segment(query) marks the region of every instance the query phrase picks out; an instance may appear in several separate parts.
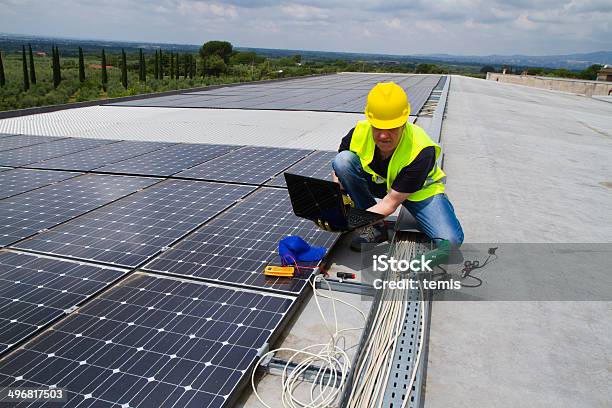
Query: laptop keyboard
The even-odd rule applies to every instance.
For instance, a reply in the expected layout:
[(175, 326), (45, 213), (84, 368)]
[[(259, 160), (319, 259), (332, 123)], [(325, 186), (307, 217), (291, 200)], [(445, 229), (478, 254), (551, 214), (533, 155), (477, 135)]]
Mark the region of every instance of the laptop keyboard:
[(351, 211), (348, 216), (348, 220), (349, 226), (360, 226), (367, 225), (373, 222), (379, 218), (378, 214), (358, 213), (360, 212)]

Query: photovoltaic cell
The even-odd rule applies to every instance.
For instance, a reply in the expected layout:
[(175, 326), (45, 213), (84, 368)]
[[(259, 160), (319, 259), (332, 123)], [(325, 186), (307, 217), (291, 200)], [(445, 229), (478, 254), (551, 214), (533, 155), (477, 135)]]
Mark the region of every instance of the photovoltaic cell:
[(242, 146), (203, 144), (180, 144), (146, 154), (102, 167), (96, 171), (125, 174), (161, 176), (169, 176), (225, 154)]
[(16, 247), (44, 253), (129, 267), (136, 267), (160, 251), (236, 202), (254, 189), (254, 187), (182, 180), (167, 180), (159, 184), (129, 196), (72, 220), (20, 243)]
[(82, 139), (68, 138), (46, 143), (34, 145), (6, 151), (0, 151), (0, 165), (11, 166), (22, 166), (79, 151), (89, 149), (113, 142), (108, 140)]
[(55, 319), (65, 314), (67, 310), (77, 305), (124, 275), (128, 271), (116, 268), (92, 265), (5, 250), (0, 250), (0, 354), (15, 344), (25, 339)]
[(61, 407), (218, 408), (232, 405), (257, 358), (259, 350), (267, 343), (293, 304), (294, 299), (154, 276), (137, 273), (90, 302), (39, 336), (0, 361), (0, 386), (21, 387), (28, 385), (42, 387), (56, 386), (68, 389), (68, 402)]
[(175, 274), (180, 276), (201, 278), (223, 283), (228, 283), (259, 288), (267, 288), (290, 293), (300, 293), (307, 283), (306, 279), (312, 274), (307, 272), (297, 278), (291, 279), (263, 277), (263, 268), (269, 264), (279, 265), (278, 242), (287, 235), (299, 235), (312, 245), (330, 248), (338, 235), (319, 230), (311, 221), (296, 217), (293, 213), (287, 191), (283, 189), (262, 188), (248, 197), (242, 202), (226, 211), (145, 265), (145, 270)]
[(50, 142), (56, 140), (62, 139), (62, 137), (54, 137), (34, 135), (15, 135), (13, 136), (2, 137), (0, 140), (0, 149), (1, 151), (19, 148), (27, 146)]
[(28, 191), (48, 185), (74, 177), (78, 176), (80, 173), (57, 171), (36, 170), (26, 169), (11, 169), (0, 174), (0, 199), (10, 197)]
[(440, 77), (439, 75), (394, 75), (343, 73), (344, 74), (322, 76), (310, 78), (297, 78), (277, 82), (257, 83), (193, 92), (187, 92), (179, 96), (151, 98), (118, 103), (113, 105), (172, 107), (252, 109), (300, 110), (363, 113), (368, 91), (379, 82), (394, 81), (406, 90), (414, 115), (418, 114)]
[(85, 171), (91, 170), (129, 158), (154, 151), (169, 146), (173, 144), (158, 142), (126, 141), (120, 141), (118, 142), (74, 153), (32, 164), (28, 167), (51, 169), (55, 169)]
[(0, 246), (7, 246), (36, 233), (41, 230), (49, 228), (129, 194), (160, 181), (159, 179), (106, 175), (83, 175), (31, 191), (9, 198), (0, 201)]
[[(286, 172), (315, 178), (331, 180), (331, 175), (332, 171), (331, 162), (338, 152), (328, 151), (317, 151), (284, 171)], [(268, 185), (285, 187), (286, 185), (283, 172), (275, 177), (266, 184)]]
[(309, 154), (312, 150), (304, 150), (249, 146), (240, 149), (177, 174), (178, 177), (182, 177), (208, 180), (225, 181), (259, 185), (264, 183), (277, 174)]

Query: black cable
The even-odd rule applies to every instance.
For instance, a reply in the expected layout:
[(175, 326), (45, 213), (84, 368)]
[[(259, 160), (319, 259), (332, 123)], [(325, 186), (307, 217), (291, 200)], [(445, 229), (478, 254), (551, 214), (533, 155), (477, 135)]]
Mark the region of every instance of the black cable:
[[(461, 279), (470, 278), (477, 281), (477, 283), (473, 285), (466, 284), (462, 283), (462, 287), (475, 288), (480, 286), (483, 284), (483, 280), (475, 276), (471, 275), (472, 271), (483, 268), (491, 261), (491, 262), (495, 261), (498, 257), (495, 252), (499, 247), (492, 247), (494, 248), (489, 248), (487, 257), (482, 266), (478, 260), (472, 261), (468, 261), (470, 260), (464, 262), (464, 267), (461, 271)], [(495, 257), (491, 260), (492, 255)]]

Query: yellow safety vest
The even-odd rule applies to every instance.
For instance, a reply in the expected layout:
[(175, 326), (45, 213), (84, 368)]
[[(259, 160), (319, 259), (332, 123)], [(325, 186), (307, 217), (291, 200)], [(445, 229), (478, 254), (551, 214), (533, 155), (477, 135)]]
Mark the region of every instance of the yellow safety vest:
[(388, 192), (400, 171), (411, 163), (425, 147), (431, 146), (435, 148), (436, 163), (429, 173), (421, 189), (409, 195), (407, 199), (411, 201), (421, 201), (437, 194), (443, 193), (445, 189), (444, 183), (446, 176), (438, 165), (438, 160), (441, 150), (439, 146), (433, 142), (423, 129), (416, 125), (407, 122), (402, 137), (390, 160), (386, 177), (376, 174), (369, 166), (373, 159), (375, 151), (375, 144), (371, 126), (367, 120), (359, 121), (353, 132), (349, 150), (359, 156), (363, 169), (372, 176), (372, 181), (378, 184), (386, 183)]

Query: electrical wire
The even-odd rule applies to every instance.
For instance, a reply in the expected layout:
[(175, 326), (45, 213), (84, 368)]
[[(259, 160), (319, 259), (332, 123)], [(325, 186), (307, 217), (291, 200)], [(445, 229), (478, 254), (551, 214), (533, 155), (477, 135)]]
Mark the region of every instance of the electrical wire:
[[(370, 325), (371, 329), (365, 342), (365, 346), (355, 366), (353, 374), (354, 379), (347, 403), (347, 408), (359, 408), (382, 407), (393, 365), (408, 308), (413, 301), (410, 289), (389, 289), (386, 285), (381, 291)], [(399, 259), (413, 259), (416, 252), (416, 243), (409, 241), (396, 242), (392, 246), (393, 256)], [(406, 394), (403, 398), (402, 408), (408, 403), (416, 378), (417, 371), (420, 364), (424, 341), (422, 337), (414, 361)], [(417, 279), (419, 291), (419, 324), (421, 336), (424, 335), (424, 327), (426, 308), (421, 281)], [(388, 271), (383, 278), (387, 281), (402, 279), (401, 273), (394, 271)]]
[[(312, 287), (316, 306), (329, 336), (329, 342), (317, 344), (298, 349), (284, 347), (268, 351), (259, 358), (256, 367), (268, 356), (281, 351), (287, 351), (293, 353), (286, 363), (281, 376), (282, 391), (281, 396), (282, 406), (288, 408), (322, 408), (333, 406), (342, 394), (351, 369), (351, 359), (344, 349), (338, 345), (342, 333), (354, 330), (362, 330), (363, 327), (339, 329), (336, 302), (341, 303), (357, 311), (362, 317), (365, 323), (366, 317), (364, 312), (350, 303), (318, 291), (313, 280), (309, 280)], [(295, 394), (307, 372), (314, 368), (318, 369), (310, 387), (310, 401), (299, 400)], [(323, 311), (319, 298), (331, 299), (334, 322), (331, 326)], [(255, 383), (255, 370), (253, 370), (251, 378), (251, 385), (255, 396), (264, 407), (271, 408), (258, 393)], [(327, 284), (328, 292), (332, 292), (331, 285), (320, 275), (315, 278)], [(301, 361), (293, 362), (299, 357), (303, 357)], [(299, 270), (301, 267), (295, 263), (295, 267)]]

